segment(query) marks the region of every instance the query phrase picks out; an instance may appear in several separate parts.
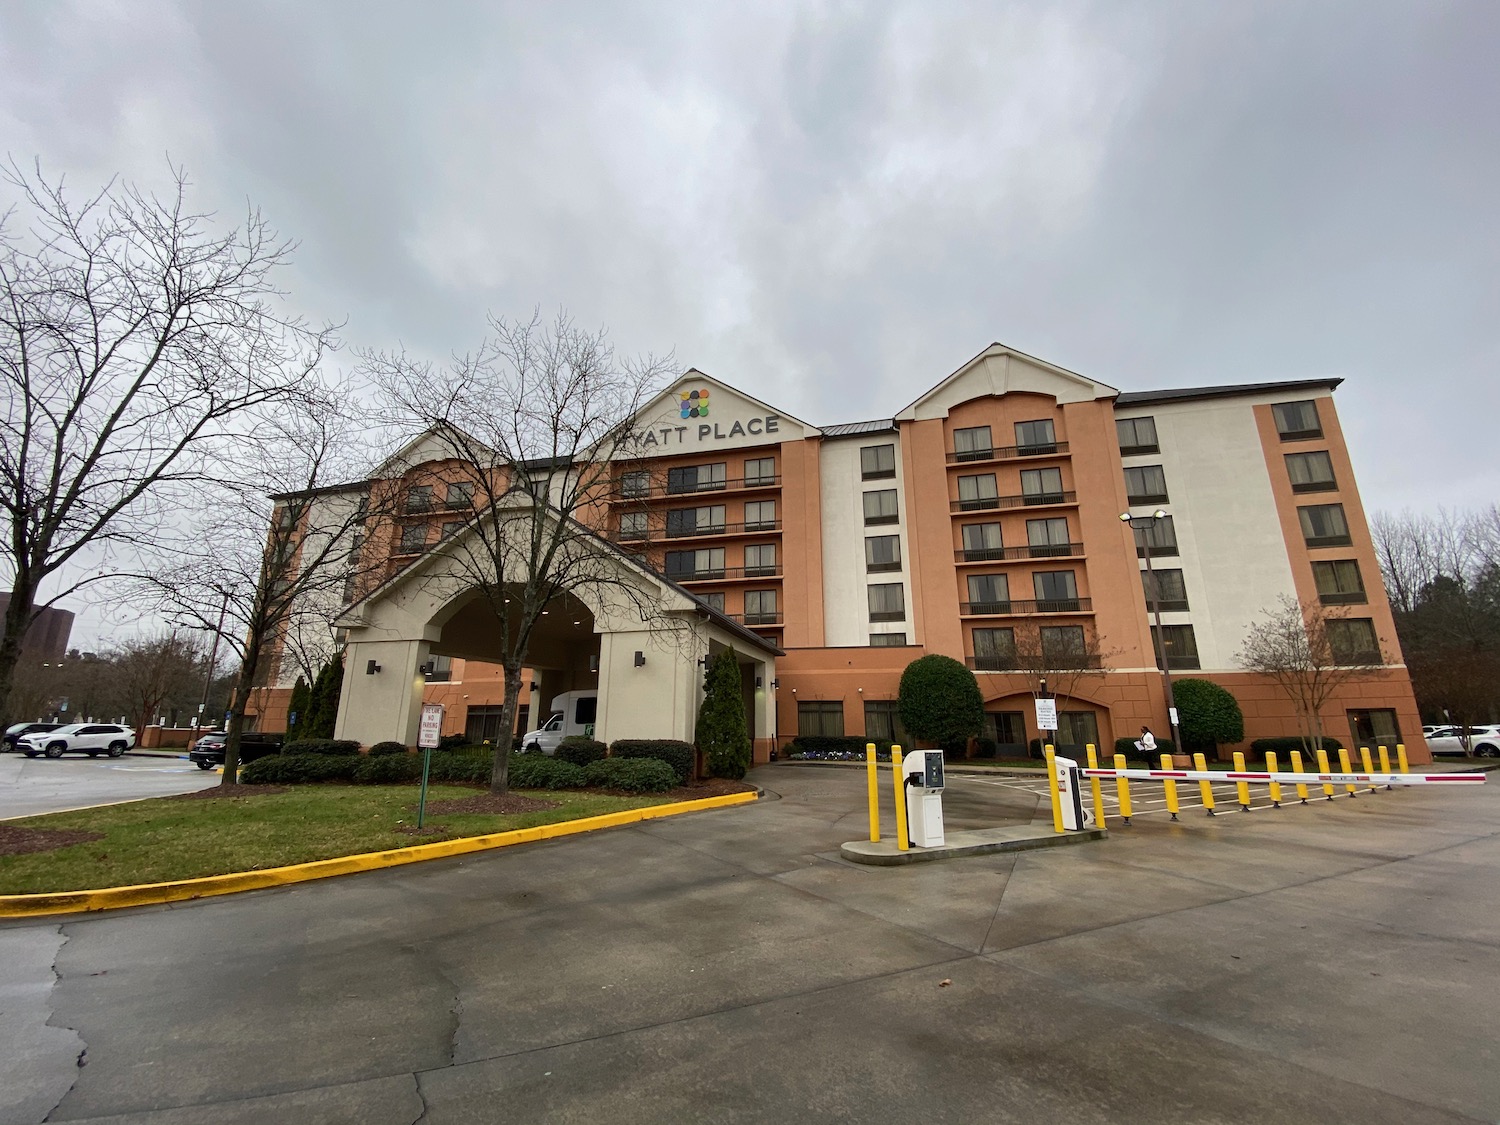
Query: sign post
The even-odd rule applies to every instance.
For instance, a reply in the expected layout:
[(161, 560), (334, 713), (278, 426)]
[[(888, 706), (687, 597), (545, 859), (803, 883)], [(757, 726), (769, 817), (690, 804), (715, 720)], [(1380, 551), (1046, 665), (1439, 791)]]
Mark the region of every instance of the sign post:
[(440, 744), (444, 707), (439, 704), (424, 704), (421, 711), (418, 746), (423, 749), (423, 767), (419, 803), (418, 830), (424, 826), (426, 800), (430, 767), (431, 751)]

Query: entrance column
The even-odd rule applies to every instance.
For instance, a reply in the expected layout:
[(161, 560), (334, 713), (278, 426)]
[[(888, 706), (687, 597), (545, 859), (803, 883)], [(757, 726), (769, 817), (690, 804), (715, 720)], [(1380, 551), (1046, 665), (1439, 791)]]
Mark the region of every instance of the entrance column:
[(430, 645), (427, 640), (379, 641), (351, 640), (346, 648), (344, 678), (334, 737), (357, 741), (366, 746), (389, 740), (413, 747), (417, 742), (425, 678), (419, 670), (429, 657)]

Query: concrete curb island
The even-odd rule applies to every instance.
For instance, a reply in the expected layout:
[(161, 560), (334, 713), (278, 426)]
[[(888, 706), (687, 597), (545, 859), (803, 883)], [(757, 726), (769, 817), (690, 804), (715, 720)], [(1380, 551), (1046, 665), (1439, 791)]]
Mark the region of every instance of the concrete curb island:
[(272, 887), (450, 857), (599, 830), (683, 814), (750, 803), (760, 798), (760, 792), (732, 794), (648, 807), (534, 827), (268, 869), (160, 883), (89, 890), (0, 896), (0, 919), (101, 911), (190, 900)]

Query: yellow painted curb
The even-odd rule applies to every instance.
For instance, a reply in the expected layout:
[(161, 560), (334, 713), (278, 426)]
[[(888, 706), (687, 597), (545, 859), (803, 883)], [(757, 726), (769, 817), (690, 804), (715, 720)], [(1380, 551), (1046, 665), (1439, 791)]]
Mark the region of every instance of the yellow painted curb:
[(676, 815), (755, 802), (760, 794), (748, 792), (654, 806), (528, 828), (255, 871), (159, 883), (79, 891), (0, 896), (0, 919), (96, 911), (188, 900), (259, 889), (449, 857), (571, 835)]

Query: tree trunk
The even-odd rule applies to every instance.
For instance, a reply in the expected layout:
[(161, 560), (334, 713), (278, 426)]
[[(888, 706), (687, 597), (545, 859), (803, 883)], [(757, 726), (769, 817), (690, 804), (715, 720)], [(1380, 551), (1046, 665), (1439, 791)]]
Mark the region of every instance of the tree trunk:
[(0, 634), (0, 730), (7, 728), (14, 720), (10, 708), (15, 673), (21, 654), (21, 646), (33, 612), (35, 595), (35, 589), (18, 577), (12, 588), (4, 622), (3, 634)]
[(235, 687), (231, 700), (231, 712), (226, 728), (224, 763), (220, 786), (232, 786), (238, 783), (237, 773), (239, 765), (240, 746), (246, 708), (252, 693), (259, 658), (260, 646), (253, 634), (246, 648)]
[(493, 753), (491, 792), (502, 795), (508, 793), (508, 769), (522, 679), (522, 669), (520, 665), (505, 664), (504, 669), (504, 699), (499, 733)]

